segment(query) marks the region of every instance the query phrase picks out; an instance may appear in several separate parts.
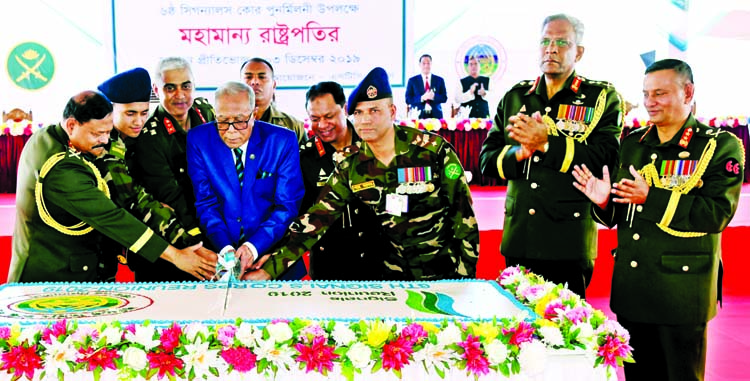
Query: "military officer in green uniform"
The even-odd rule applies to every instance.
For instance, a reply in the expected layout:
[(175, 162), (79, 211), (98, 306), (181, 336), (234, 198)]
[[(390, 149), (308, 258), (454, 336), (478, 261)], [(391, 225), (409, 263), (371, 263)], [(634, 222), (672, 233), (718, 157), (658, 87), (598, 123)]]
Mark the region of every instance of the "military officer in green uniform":
[[(198, 226), (192, 184), (187, 173), (186, 142), (187, 131), (192, 127), (215, 120), (214, 109), (204, 98), (194, 98), (195, 83), (190, 65), (185, 59), (178, 57), (170, 57), (160, 60), (154, 80), (154, 89), (160, 100), (160, 104), (148, 120), (132, 148), (134, 165), (130, 166), (134, 180), (142, 185), (155, 199), (173, 209), (177, 213), (179, 223), (190, 229)], [(187, 275), (165, 262), (159, 261), (153, 264), (145, 263), (134, 258), (135, 262), (130, 262), (139, 281), (167, 281), (190, 280)], [(208, 247), (216, 252), (217, 248)]]
[(17, 217), (13, 240), (13, 253), (9, 273), (8, 282), (100, 281), (99, 266), (103, 256), (114, 254), (103, 253), (100, 245), (104, 237), (108, 237), (151, 262), (161, 257), (197, 279), (212, 278), (216, 263), (192, 253), (200, 244), (179, 250), (170, 245), (146, 226), (110, 200), (108, 186), (92, 162), (95, 157), (102, 154), (109, 140), (112, 125), (112, 106), (109, 100), (99, 92), (85, 91), (69, 100), (63, 113), (64, 123), (47, 127), (34, 134), (25, 147), (20, 158), (17, 194)]
[(507, 266), (521, 265), (555, 283), (566, 283), (571, 290), (585, 297), (585, 290), (591, 279), (597, 248), (597, 228), (590, 212), (591, 201), (568, 185), (574, 180), (571, 174), (574, 163), (585, 163), (591, 168), (599, 169), (604, 165), (613, 166), (616, 162), (622, 123), (619, 95), (609, 83), (585, 79), (574, 72), (575, 63), (583, 56), (583, 26), (580, 21), (570, 16), (559, 14), (545, 18), (540, 45), (542, 75), (534, 81), (521, 82), (508, 91), (498, 104), (495, 124), (489, 132), (480, 154), (480, 166), (483, 174), (508, 181), (504, 226), (501, 250)]
[[(245, 279), (262, 279), (279, 276), (288, 266), (316, 243), (321, 236), (346, 210), (346, 204), (358, 199), (373, 209), (382, 230), (395, 251), (384, 258), (385, 272), (382, 278), (392, 280), (431, 280), (475, 277), (479, 240), (477, 223), (473, 209), (471, 196), (461, 163), (450, 144), (437, 135), (411, 128), (394, 125), (396, 110), (386, 72), (381, 68), (374, 68), (350, 95), (347, 112), (354, 117), (355, 130), (362, 140), (361, 147), (350, 146), (323, 190), (318, 202), (292, 224), (288, 244), (277, 252), (263, 257), (251, 267), (261, 270), (245, 273)], [(359, 254), (352, 248), (352, 255)]]
[(596, 220), (610, 227), (617, 225), (618, 239), (612, 283), (611, 307), (618, 320), (629, 332), (635, 363), (625, 363), (625, 374), (628, 380), (702, 380), (705, 372), (706, 340), (706, 323), (715, 316), (721, 270), (721, 233), (728, 225), (737, 209), (742, 185), (744, 162), (744, 147), (736, 135), (700, 124), (691, 113), (694, 93), (692, 70), (685, 62), (673, 58), (654, 62), (647, 70), (643, 88), (644, 104), (652, 124), (633, 132), (623, 141), (619, 166), (612, 183), (606, 167), (601, 181), (586, 167), (575, 167), (576, 186), (598, 206), (593, 208)]
[[(332, 224), (321, 238), (310, 250), (310, 277), (315, 280), (380, 280), (384, 273), (384, 256), (394, 250), (381, 232), (382, 228), (374, 212), (360, 200), (354, 198), (346, 207), (340, 218)], [(306, 107), (314, 135), (311, 140), (300, 145), (300, 161), (305, 189), (305, 193), (300, 210), (303, 215), (313, 205), (324, 188), (335, 167), (334, 155), (339, 160), (344, 159), (344, 148), (353, 145), (358, 145), (361, 141), (352, 124), (347, 120), (346, 107), (346, 97), (340, 84), (328, 81), (313, 85), (306, 93)]]
[[(117, 74), (100, 85), (98, 89), (113, 102), (113, 118), (114, 128), (111, 134), (110, 144), (106, 153), (98, 158), (95, 163), (102, 177), (107, 183), (112, 201), (117, 205), (127, 210), (175, 247), (182, 248), (202, 242), (201, 230), (196, 226), (182, 226), (174, 210), (161, 204), (139, 184), (133, 182), (126, 159), (128, 155), (127, 144), (131, 144), (139, 136), (148, 117), (151, 88), (151, 80), (147, 71), (141, 67)], [(215, 257), (215, 253), (201, 246), (199, 250), (204, 257)], [(141, 281), (137, 267), (133, 264), (131, 269), (137, 273), (137, 281)], [(119, 257), (121, 263), (127, 263), (127, 250), (126, 255)], [(135, 259), (134, 263), (151, 264), (146, 261)], [(120, 251), (117, 246), (113, 250)], [(113, 264), (116, 270), (116, 260)]]
[(258, 120), (286, 128), (295, 132), (300, 143), (307, 142), (307, 135), (302, 121), (289, 114), (278, 109), (275, 102), (275, 98), (276, 82), (274, 76), (274, 70), (270, 62), (262, 58), (254, 57), (243, 63), (241, 67), (242, 80), (254, 90), (256, 103), (255, 118)]

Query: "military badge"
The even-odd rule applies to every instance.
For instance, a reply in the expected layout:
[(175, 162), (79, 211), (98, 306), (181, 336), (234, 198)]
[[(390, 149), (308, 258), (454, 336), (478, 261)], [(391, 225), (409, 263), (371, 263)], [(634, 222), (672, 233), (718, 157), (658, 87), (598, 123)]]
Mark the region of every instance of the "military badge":
[(172, 122), (166, 116), (164, 119), (164, 124), (169, 135), (170, 135), (176, 132), (176, 130)]
[(377, 88), (372, 85), (371, 85), (367, 88), (366, 93), (368, 97), (368, 98), (372, 99), (376, 97), (378, 93)]
[(373, 188), (376, 186), (374, 180), (369, 181), (357, 184), (352, 184), (351, 187), (352, 191), (357, 192), (368, 189)]
[(429, 192), (433, 192), (435, 188), (434, 184), (428, 182), (433, 180), (432, 167), (410, 167), (408, 168), (399, 168), (397, 169), (399, 185), (396, 190), (396, 194), (416, 194)]
[(687, 148), (688, 145), (693, 136), (694, 135), (693, 130), (690, 126), (684, 130), (684, 131), (680, 139), (679, 145), (683, 148)]
[(661, 167), (659, 172), (661, 185), (665, 188), (672, 188), (684, 184), (696, 170), (698, 161), (696, 160), (665, 160), (661, 162)]

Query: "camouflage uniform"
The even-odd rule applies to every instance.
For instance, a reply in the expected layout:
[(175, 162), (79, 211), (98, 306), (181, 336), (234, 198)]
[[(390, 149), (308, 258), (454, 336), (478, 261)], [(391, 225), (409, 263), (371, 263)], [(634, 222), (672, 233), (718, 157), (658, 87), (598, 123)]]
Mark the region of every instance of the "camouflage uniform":
[[(378, 218), (373, 211), (360, 200), (354, 198), (346, 207), (345, 211), (339, 219), (332, 224), (321, 238), (310, 250), (310, 277), (315, 280), (381, 280), (385, 271), (383, 258), (394, 249), (384, 237)], [(300, 161), (305, 189), (305, 193), (299, 213), (304, 214), (316, 201), (324, 189), (328, 179), (334, 172), (335, 166), (334, 155), (337, 151), (331, 144), (322, 142), (321, 138), (313, 137), (310, 142), (300, 145)], [(351, 133), (353, 145), (359, 145), (361, 141), (352, 124), (347, 121), (347, 126)]]
[[(144, 187), (134, 182), (129, 172), (126, 157), (129, 156), (126, 145), (117, 130), (113, 128), (110, 146), (107, 153), (97, 159), (95, 163), (102, 177), (107, 183), (110, 193), (111, 200), (117, 205), (125, 209), (148, 226), (175, 247), (181, 249), (197, 243), (201, 241), (200, 229), (196, 226), (185, 227), (179, 222), (175, 211), (163, 205), (144, 189)], [(119, 245), (111, 248), (119, 253)], [(120, 262), (127, 263), (125, 259), (121, 257)], [(106, 266), (116, 266), (116, 263), (110, 263)]]
[[(287, 266), (315, 244), (328, 227), (341, 216), (347, 203), (358, 198), (374, 210), (386, 236), (395, 249), (395, 253), (385, 258), (386, 279), (425, 280), (475, 277), (478, 257), (479, 234), (469, 189), (460, 161), (451, 146), (439, 136), (407, 127), (395, 126), (395, 156), (391, 165), (386, 166), (376, 159), (365, 142), (361, 148), (349, 146), (350, 155), (343, 160), (324, 188), (320, 201), (292, 224), (290, 240), (287, 246), (271, 256), (262, 268), (276, 278)], [(408, 200), (405, 212), (395, 215), (386, 210), (387, 198), (402, 196)]]
[[(187, 173), (186, 142), (186, 132), (168, 112), (160, 105), (147, 121), (132, 150), (134, 151), (133, 160), (134, 165), (128, 165), (134, 180), (140, 184), (158, 201), (167, 205), (174, 210), (181, 225), (185, 227), (198, 226), (195, 205), (195, 199), (191, 181)], [(144, 263), (136, 258), (137, 263), (129, 262), (136, 267), (136, 280), (142, 281), (195, 280), (191, 275), (182, 271), (167, 261), (159, 260), (155, 264)], [(190, 125), (195, 126), (215, 120), (214, 108), (203, 98), (196, 98), (189, 112)]]
[(275, 103), (271, 103), (259, 120), (272, 124), (286, 128), (294, 132), (297, 136), (299, 144), (307, 141), (307, 134), (304, 128), (304, 123), (298, 119), (276, 108)]

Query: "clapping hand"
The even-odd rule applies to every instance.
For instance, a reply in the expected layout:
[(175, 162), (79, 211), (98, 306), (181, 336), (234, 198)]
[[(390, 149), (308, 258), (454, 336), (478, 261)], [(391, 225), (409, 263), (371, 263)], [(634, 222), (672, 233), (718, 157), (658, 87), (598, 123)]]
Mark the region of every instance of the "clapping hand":
[(611, 189), (610, 182), (610, 177), (608, 167), (604, 166), (602, 170), (603, 175), (601, 179), (597, 179), (586, 166), (584, 163), (581, 166), (575, 165), (572, 172), (573, 176), (576, 180), (573, 184), (575, 188), (582, 192), (594, 203), (604, 210), (608, 202)]

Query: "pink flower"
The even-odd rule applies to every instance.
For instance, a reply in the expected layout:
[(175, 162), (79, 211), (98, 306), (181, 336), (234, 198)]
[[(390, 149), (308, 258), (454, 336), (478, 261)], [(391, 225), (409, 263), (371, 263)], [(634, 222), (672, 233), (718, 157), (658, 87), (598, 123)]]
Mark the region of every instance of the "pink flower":
[(565, 312), (565, 317), (569, 320), (574, 324), (577, 324), (582, 322), (591, 315), (592, 311), (590, 309), (583, 307), (576, 307)]
[(227, 363), (233, 367), (233, 369), (241, 373), (245, 373), (255, 368), (256, 366), (257, 356), (249, 349), (245, 347), (233, 347), (221, 351), (220, 355)]
[(422, 325), (416, 323), (412, 323), (404, 328), (401, 333), (401, 337), (403, 337), (409, 341), (413, 345), (421, 342), (424, 338), (428, 337), (428, 334)]
[(10, 327), (4, 326), (6, 327), (0, 327), (0, 340), (6, 340), (10, 338)]
[(387, 371), (391, 369), (398, 371), (403, 367), (403, 365), (409, 364), (409, 358), (413, 352), (412, 343), (405, 338), (401, 336), (394, 341), (393, 341), (384, 345), (382, 353), (382, 360), (383, 368)]
[(489, 360), (484, 356), (484, 352), (481, 348), (481, 344), (478, 336), (468, 335), (467, 340), (456, 344), (464, 349), (463, 357), (467, 360), (467, 369), (471, 372), (477, 375), (484, 375), (489, 373)]
[(36, 369), (42, 369), (42, 363), (40, 358), (36, 351), (38, 346), (25, 347), (22, 345), (11, 347), (9, 351), (4, 353), (0, 357), (0, 370), (5, 370), (8, 374), (12, 370), (14, 379), (17, 379), (24, 375), (29, 379), (33, 379), (34, 375)]
[(515, 328), (509, 329), (503, 328), (503, 334), (506, 335), (511, 332), (511, 337), (509, 341), (509, 344), (518, 346), (522, 343), (527, 342), (532, 342), (534, 330), (530, 323), (523, 321)]
[(115, 370), (117, 369), (115, 365), (114, 360), (120, 357), (116, 349), (112, 349), (102, 348), (95, 351), (90, 347), (88, 348), (82, 348), (78, 351), (81, 355), (77, 362), (82, 363), (88, 363), (88, 371), (93, 371), (100, 367), (103, 369), (111, 369)]
[(616, 360), (619, 358), (630, 358), (632, 349), (632, 347), (622, 338), (609, 335), (611, 336), (606, 336), (606, 342), (598, 348), (597, 354), (605, 365), (614, 367), (618, 365)]
[(131, 334), (135, 335), (136, 331), (136, 328), (135, 324), (128, 324), (123, 331), (123, 338), (126, 332), (130, 332)]
[(59, 337), (63, 335), (67, 334), (67, 321), (64, 319), (54, 323), (51, 327), (45, 328), (42, 334), (42, 338), (43, 342), (47, 343), (51, 343), (52, 337)]
[(302, 329), (300, 333), (300, 338), (302, 342), (306, 344), (311, 342), (314, 338), (321, 337), (326, 337), (326, 331), (319, 325), (315, 324), (311, 324)]
[(544, 313), (544, 318), (550, 320), (557, 318), (559, 309), (564, 309), (564, 307), (560, 299), (556, 299), (552, 301), (546, 306)]
[(325, 345), (326, 339), (322, 336), (318, 336), (313, 339), (311, 346), (307, 346), (301, 343), (295, 344), (295, 348), (300, 354), (295, 361), (307, 364), (306, 365), (306, 372), (309, 372), (314, 369), (319, 373), (324, 375), (333, 369), (333, 360), (339, 357), (339, 355), (334, 353), (335, 347)]
[(538, 299), (542, 297), (546, 291), (545, 285), (534, 285), (524, 289), (521, 293), (522, 297), (528, 300), (533, 298), (534, 299)]
[(224, 347), (229, 347), (233, 345), (235, 334), (237, 330), (237, 327), (233, 325), (225, 325), (218, 329), (217, 333), (217, 337)]
[(271, 324), (282, 323), (289, 324), (290, 322), (290, 320), (286, 319), (273, 319), (271, 322)]
[(147, 356), (149, 363), (149, 367), (152, 369), (158, 369), (158, 378), (162, 379), (168, 372), (171, 376), (175, 376), (175, 369), (184, 369), (184, 362), (172, 353), (158, 352), (149, 352)]
[(501, 281), (505, 279), (510, 277), (515, 276), (520, 273), (520, 271), (518, 267), (514, 266), (512, 267), (508, 267), (504, 269), (501, 273), (499, 277)]
[(165, 352), (173, 352), (175, 348), (179, 346), (180, 342), (180, 337), (182, 333), (181, 327), (175, 322), (172, 327), (163, 330), (160, 336), (161, 345)]

